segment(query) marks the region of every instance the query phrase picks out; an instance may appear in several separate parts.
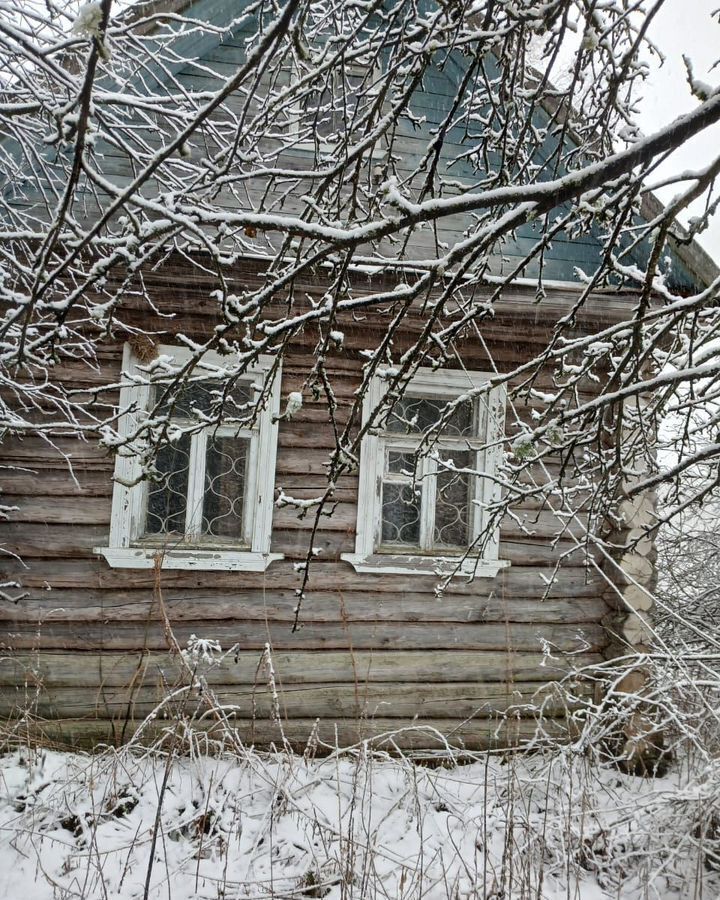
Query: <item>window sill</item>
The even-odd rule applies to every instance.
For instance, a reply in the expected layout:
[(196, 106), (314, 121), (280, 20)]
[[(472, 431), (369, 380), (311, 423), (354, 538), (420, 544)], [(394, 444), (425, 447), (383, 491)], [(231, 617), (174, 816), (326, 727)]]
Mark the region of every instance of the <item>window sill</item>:
[(197, 549), (175, 549), (163, 551), (155, 548), (114, 548), (100, 547), (93, 550), (103, 556), (112, 568), (154, 568), (159, 557), (161, 569), (214, 570), (258, 572), (265, 571), (272, 561), (284, 558), (283, 554), (246, 551), (201, 550)]
[(458, 557), (435, 557), (419, 555), (373, 554), (342, 553), (341, 558), (352, 565), (357, 572), (364, 573), (415, 575), (431, 575), (465, 577), (482, 577), (491, 578), (496, 576), (499, 571), (510, 566), (510, 562), (505, 560), (477, 560), (470, 558), (461, 561)]

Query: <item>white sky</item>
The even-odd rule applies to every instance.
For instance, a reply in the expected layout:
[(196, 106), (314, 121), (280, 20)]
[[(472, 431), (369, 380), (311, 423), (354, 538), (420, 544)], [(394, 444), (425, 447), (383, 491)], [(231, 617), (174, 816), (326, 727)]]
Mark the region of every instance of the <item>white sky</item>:
[[(682, 58), (684, 53), (692, 60), (695, 77), (707, 82), (712, 86), (720, 85), (720, 68), (711, 72), (711, 68), (720, 58), (720, 24), (710, 14), (720, 6), (720, 0), (667, 0), (651, 25), (650, 36), (666, 58), (661, 67), (656, 60), (651, 62), (653, 71), (641, 105), (640, 126), (646, 134), (658, 129), (679, 115), (695, 108), (699, 101), (691, 95)], [(665, 175), (706, 166), (720, 151), (720, 123), (688, 142), (674, 154), (660, 173)], [(698, 238), (704, 248), (720, 263), (720, 221), (716, 222)], [(658, 192), (661, 199), (667, 201), (680, 191), (675, 187)], [(720, 212), (715, 218), (720, 220)]]

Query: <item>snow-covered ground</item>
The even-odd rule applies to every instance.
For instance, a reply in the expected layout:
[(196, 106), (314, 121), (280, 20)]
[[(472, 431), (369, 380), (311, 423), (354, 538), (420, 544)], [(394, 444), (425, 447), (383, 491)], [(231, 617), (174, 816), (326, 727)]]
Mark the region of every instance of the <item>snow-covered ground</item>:
[(6, 900), (68, 900), (72, 898), (156, 898), (162, 900), (257, 898), (443, 898), (537, 898), (600, 900), (607, 898), (715, 898), (720, 896), (718, 769), (706, 762), (701, 772), (678, 766), (660, 780), (628, 776), (563, 747), (524, 756), (479, 755), (470, 764), (427, 767), (403, 757), (370, 752), (361, 746), (320, 759), (287, 754), (179, 755), (124, 750), (88, 755), (17, 749), (0, 759), (2, 794), (0, 801), (0, 896)]

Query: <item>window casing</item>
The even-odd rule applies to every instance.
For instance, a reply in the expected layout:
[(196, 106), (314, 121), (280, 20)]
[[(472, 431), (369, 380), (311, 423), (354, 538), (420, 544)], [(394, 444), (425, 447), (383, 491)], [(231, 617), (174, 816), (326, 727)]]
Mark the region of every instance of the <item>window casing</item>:
[[(281, 375), (278, 370), (252, 427), (224, 424), (198, 427), (222, 381), (211, 376), (215, 366), (221, 372), (225, 364), (222, 356), (206, 354), (202, 362), (206, 372), (196, 370), (172, 403), (159, 411), (167, 419), (166, 440), (159, 446), (154, 459), (154, 478), (143, 479), (139, 455), (121, 448), (116, 460), (109, 546), (95, 549), (114, 567), (153, 567), (158, 558), (163, 568), (212, 569), (263, 571), (271, 561), (283, 555), (270, 553), (270, 544)], [(120, 391), (121, 433), (130, 435), (162, 396), (163, 384), (148, 376), (148, 366), (140, 364), (126, 344), (122, 371), (128, 375)], [(271, 358), (261, 358), (258, 365), (238, 379), (225, 403), (239, 407), (256, 402), (273, 366)], [(189, 351), (178, 347), (162, 346), (157, 349), (161, 357), (170, 357), (177, 368), (189, 359)]]
[(304, 124), (310, 124), (315, 139), (325, 144), (338, 142), (339, 136), (349, 132), (361, 107), (363, 83), (368, 80), (367, 71), (357, 64), (344, 66), (342, 70), (334, 70), (328, 76), (328, 81), (324, 88), (311, 91), (302, 100), (299, 111), (299, 121)]
[[(510, 563), (498, 560), (498, 529), (488, 535), (489, 507), (500, 497), (496, 475), (504, 430), (505, 393), (502, 385), (465, 400), (460, 399), (468, 392), (487, 384), (488, 374), (420, 368), (400, 399), (362, 439), (360, 462), (358, 512), (355, 553), (342, 554), (360, 572), (467, 574), (491, 577)], [(367, 422), (372, 412), (384, 404), (388, 384), (382, 372), (374, 378), (364, 399), (363, 422)], [(451, 410), (447, 403), (457, 401)]]
[[(286, 134), (295, 138), (294, 148), (302, 150), (320, 150), (327, 152), (342, 139), (358, 140), (365, 132), (365, 126), (359, 124), (362, 117), (367, 114), (377, 98), (380, 70), (377, 64), (364, 65), (356, 61), (339, 66), (327, 72), (320, 83), (303, 91), (294, 103), (289, 103), (279, 118), (281, 127)], [(305, 70), (290, 64), (283, 71), (280, 79), (281, 85), (294, 83), (308, 75)], [(376, 155), (379, 151), (377, 144), (373, 147), (372, 156)]]

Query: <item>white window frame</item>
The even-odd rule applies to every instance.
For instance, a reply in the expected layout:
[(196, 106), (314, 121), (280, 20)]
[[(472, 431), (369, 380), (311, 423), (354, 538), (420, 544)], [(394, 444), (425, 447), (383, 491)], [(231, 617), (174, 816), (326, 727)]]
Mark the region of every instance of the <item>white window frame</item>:
[[(114, 568), (153, 568), (159, 563), (163, 569), (264, 571), (273, 560), (283, 559), (283, 554), (270, 553), (280, 393), (280, 371), (278, 366), (266, 401), (252, 428), (238, 428), (232, 425), (198, 431), (191, 438), (188, 483), (188, 498), (196, 497), (200, 489), (198, 472), (204, 469), (204, 451), (209, 433), (249, 438), (245, 501), (243, 505), (244, 527), (244, 545), (203, 547), (201, 542), (193, 543), (192, 537), (200, 532), (201, 504), (187, 504), (185, 541), (168, 536), (164, 544), (158, 544), (158, 539), (143, 538), (148, 494), (148, 481), (140, 479), (142, 472), (138, 455), (121, 449), (116, 457), (109, 543), (109, 547), (94, 548)], [(123, 356), (123, 382), (120, 392), (120, 409), (125, 411), (119, 421), (119, 433), (131, 434), (150, 405), (151, 387), (147, 379), (147, 366), (140, 363), (126, 343)], [(273, 357), (260, 356), (257, 366), (251, 367), (241, 380), (264, 385), (273, 365)], [(183, 347), (162, 345), (157, 348), (160, 355), (171, 357), (177, 366), (189, 360), (190, 351)], [(202, 362), (212, 367), (225, 368), (228, 361), (218, 354), (206, 353)]]
[[(482, 558), (478, 559), (471, 543), (485, 530), (488, 520), (488, 508), (500, 498), (500, 484), (493, 476), (498, 470), (501, 457), (505, 415), (505, 386), (499, 385), (480, 397), (480, 418), (477, 436), (467, 442), (478, 446), (477, 469), (491, 477), (475, 478), (469, 551), (455, 554), (434, 554), (429, 546), (434, 525), (434, 496), (431, 490), (425, 489), (426, 502), (422, 505), (420, 543), (427, 545), (427, 550), (419, 549), (417, 553), (395, 552), (381, 545), (382, 483), (391, 479), (385, 474), (385, 450), (416, 450), (419, 439), (385, 431), (381, 426), (368, 430), (361, 441), (355, 552), (342, 554), (342, 559), (352, 564), (356, 571), (397, 574), (427, 574), (492, 577), (511, 563), (498, 559), (499, 536), (497, 527), (484, 546)], [(454, 398), (487, 384), (491, 374), (455, 370), (419, 368), (407, 387), (406, 396)], [(372, 378), (363, 403), (363, 425), (369, 420), (372, 413), (383, 404), (387, 388), (387, 370), (382, 370)], [(437, 472), (437, 460), (429, 453), (421, 458), (416, 477), (418, 483)], [(442, 436), (435, 449), (443, 449)]]
[[(328, 151), (336, 146), (335, 142), (328, 142), (326, 135), (318, 135), (317, 140), (299, 139), (300, 124), (304, 114), (300, 103), (294, 103), (289, 108), (289, 126), (288, 135), (297, 139), (290, 149), (302, 151), (314, 151), (316, 147), (323, 151)], [(293, 65), (290, 69), (290, 79), (303, 76), (304, 72)], [(382, 155), (382, 151), (377, 142), (373, 146), (371, 157), (373, 159)], [(363, 67), (361, 63), (356, 62), (348, 65), (351, 70), (355, 69), (360, 76), (363, 72)], [(372, 67), (375, 78), (379, 78), (381, 71), (379, 63)], [(380, 92), (377, 87), (374, 92)]]

